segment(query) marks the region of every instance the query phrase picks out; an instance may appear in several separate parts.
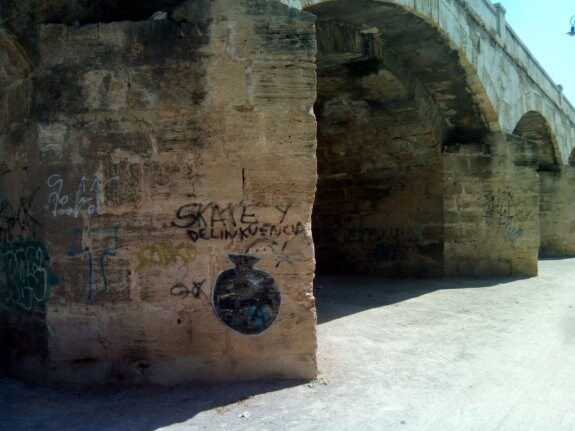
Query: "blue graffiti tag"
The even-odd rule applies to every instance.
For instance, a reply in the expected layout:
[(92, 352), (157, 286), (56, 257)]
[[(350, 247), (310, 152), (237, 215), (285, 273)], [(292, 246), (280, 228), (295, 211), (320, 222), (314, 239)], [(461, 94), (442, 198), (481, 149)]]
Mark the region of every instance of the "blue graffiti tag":
[[(87, 255), (88, 275), (86, 296), (88, 302), (92, 302), (95, 296), (107, 293), (109, 290), (109, 283), (105, 268), (105, 257), (112, 257), (117, 255), (117, 247), (118, 243), (119, 227), (112, 227), (110, 228), (94, 228), (90, 230), (90, 234), (98, 236), (111, 236), (113, 241), (111, 248), (105, 249), (99, 252), (97, 257), (99, 274), (102, 280), (102, 288), (98, 291), (94, 292), (94, 253), (91, 247), (84, 247), (79, 250), (73, 250), (69, 251), (68, 256), (75, 257), (82, 255)], [(77, 229), (74, 234), (79, 235), (83, 232)]]

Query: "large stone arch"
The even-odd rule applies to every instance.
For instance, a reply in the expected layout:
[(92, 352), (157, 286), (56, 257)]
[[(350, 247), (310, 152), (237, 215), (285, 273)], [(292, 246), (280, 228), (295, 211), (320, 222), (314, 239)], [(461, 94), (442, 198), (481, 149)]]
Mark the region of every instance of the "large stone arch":
[(418, 10), (395, 1), (358, 0), (328, 0), (309, 6), (305, 10), (316, 15), (319, 28), (324, 22), (335, 22), (355, 27), (362, 34), (363, 46), (344, 47), (358, 54), (369, 56), (368, 52), (361, 52), (362, 48), (369, 51), (372, 41), (383, 43), (384, 51), (391, 51), (422, 84), (436, 102), (443, 116), (447, 126), (447, 139), (458, 141), (468, 141), (500, 130), (497, 120), (497, 115), (488, 95), (477, 74), (467, 57), (469, 53), (463, 52), (437, 22), (437, 18), (432, 11), (427, 16)]
[(552, 129), (550, 122), (544, 114), (553, 115), (553, 111), (543, 103), (537, 103), (538, 108), (542, 111), (530, 110), (525, 112), (517, 122), (512, 134), (534, 143), (537, 149), (537, 169), (540, 184), (539, 193), (540, 244), (539, 251), (540, 256), (546, 257), (571, 256), (575, 254), (575, 249), (573, 245), (572, 224), (574, 219), (573, 212), (573, 192), (571, 186), (575, 173), (570, 164), (571, 157), (567, 158), (563, 156), (564, 151), (559, 147), (556, 135)]
[(313, 220), (318, 272), (339, 272), (392, 276), (436, 276), (444, 274), (444, 236), (443, 154), (448, 148), (481, 144), (490, 133), (498, 130), (489, 101), (474, 72), (443, 32), (428, 19), (411, 9), (389, 2), (339, 0), (320, 4), (306, 9), (317, 16), (317, 41), (318, 99), (315, 107), (318, 123), (318, 187)]

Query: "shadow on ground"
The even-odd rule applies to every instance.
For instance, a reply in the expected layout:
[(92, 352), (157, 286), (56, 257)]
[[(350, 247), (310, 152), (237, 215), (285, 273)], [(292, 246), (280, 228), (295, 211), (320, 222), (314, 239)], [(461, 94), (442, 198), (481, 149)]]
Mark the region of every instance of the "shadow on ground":
[(511, 283), (523, 279), (519, 277), (497, 277), (470, 279), (451, 278), (427, 280), (416, 279), (406, 280), (386, 279), (371, 277), (318, 275), (314, 282), (314, 294), (316, 298), (316, 306), (319, 325), (337, 319), (371, 309), (394, 304), (440, 290), (453, 289), (482, 288)]
[(95, 431), (113, 430), (117, 431), (128, 430), (149, 431), (188, 421), (204, 411), (221, 408), (224, 412), (226, 407), (246, 400), (253, 396), (280, 390), (299, 385), (305, 382), (298, 380), (239, 382), (230, 384), (198, 384), (173, 387), (161, 387), (155, 386), (114, 388), (106, 387), (86, 389), (52, 388), (29, 386), (8, 378), (0, 377), (0, 430), (22, 430), (63, 431), (72, 430)]
[[(0, 377), (0, 430), (19, 430), (66, 431), (71, 430), (96, 431), (111, 430), (118, 431), (127, 430), (150, 431), (183, 423), (208, 410), (224, 413), (233, 406), (237, 407), (253, 396), (279, 391), (304, 384), (301, 380), (264, 381), (211, 384), (197, 384), (174, 387), (147, 386), (141, 387), (103, 387), (86, 389), (52, 388), (29, 386), (11, 379)], [(429, 280), (390, 280), (374, 278), (331, 276), (318, 276), (314, 284), (317, 301), (318, 323), (322, 324), (356, 313), (405, 301), (440, 290), (455, 289), (483, 288), (516, 282), (518, 278), (451, 279)]]

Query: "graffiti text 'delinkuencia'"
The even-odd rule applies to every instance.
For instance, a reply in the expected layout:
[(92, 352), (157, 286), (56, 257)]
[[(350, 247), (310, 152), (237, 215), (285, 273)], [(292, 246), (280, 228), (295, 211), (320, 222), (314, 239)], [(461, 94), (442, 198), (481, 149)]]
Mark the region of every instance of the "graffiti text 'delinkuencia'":
[[(176, 213), (177, 222), (172, 222), (173, 226), (186, 230), (191, 239), (195, 242), (199, 240), (220, 240), (237, 239), (242, 240), (254, 237), (272, 238), (282, 236), (294, 236), (302, 233), (306, 230), (301, 222), (291, 223), (284, 223), (292, 204), (272, 207), (273, 211), (270, 213), (269, 208), (255, 205), (236, 204), (220, 205), (213, 203), (206, 204), (198, 203), (190, 203), (179, 208)], [(258, 211), (265, 210), (266, 216), (272, 218), (264, 221)]]

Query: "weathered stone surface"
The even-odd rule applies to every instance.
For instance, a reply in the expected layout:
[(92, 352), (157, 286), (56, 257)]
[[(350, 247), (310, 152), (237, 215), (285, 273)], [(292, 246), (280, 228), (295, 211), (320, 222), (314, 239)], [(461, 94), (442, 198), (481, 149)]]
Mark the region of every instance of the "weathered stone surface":
[(547, 257), (558, 257), (573, 256), (575, 252), (575, 217), (573, 193), (575, 182), (575, 174), (572, 167), (567, 166), (560, 172), (540, 172), (541, 190), (540, 214), (541, 224), (541, 242), (540, 255)]
[[(523, 141), (520, 145), (514, 145), (514, 136), (492, 135), (486, 145), (476, 146), (474, 151), (458, 151), (445, 153), (444, 160), (445, 262), (445, 273), (450, 276), (463, 274), (479, 276), (498, 275), (536, 275), (539, 246), (539, 182), (534, 166), (516, 165), (515, 161), (524, 160), (537, 151), (535, 142), (528, 148)], [(474, 170), (481, 166), (481, 173), (474, 174)]]
[[(1, 339), (9, 344), (10, 356), (2, 364), (16, 371), (20, 357), (35, 356), (51, 370), (43, 379), (82, 382), (109, 380), (168, 383), (202, 379), (239, 379), (269, 377), (315, 377), (315, 313), (311, 284), (315, 267), (309, 219), (315, 190), (315, 120), (311, 110), (315, 97), (313, 17), (281, 5), (271, 8), (264, 2), (219, 1), (215, 2), (189, 2), (169, 20), (84, 25), (47, 24), (39, 26), (33, 92), (23, 85), (15, 95), (13, 132), (2, 134), (4, 153), (20, 145), (27, 155), (5, 161), (10, 174), (3, 173), (2, 274), (0, 292), (13, 302), (1, 304), (8, 320)], [(234, 254), (256, 256), (261, 259), (250, 274), (233, 282), (234, 289), (251, 289), (234, 309), (235, 319), (263, 327), (252, 336), (224, 323), (211, 296), (220, 274), (235, 267), (227, 256)], [(45, 282), (52, 292), (42, 290), (44, 279), (34, 278), (38, 286), (18, 287), (6, 254), (23, 248), (21, 262), (41, 257), (37, 267), (58, 277)], [(42, 326), (42, 348), (30, 349), (27, 339), (14, 341), (33, 324)], [(277, 302), (259, 303), (260, 281), (273, 280)], [(239, 46), (248, 40), (250, 48), (242, 56), (228, 50), (227, 44)], [(35, 314), (17, 318), (24, 305)], [(2, 111), (3, 118), (12, 118), (12, 111)]]
[[(314, 211), (314, 234), (319, 272), (364, 274), (396, 277), (441, 275), (443, 263), (442, 225), (443, 214), (440, 136), (435, 132), (442, 129), (436, 109), (427, 95), (415, 95), (417, 84), (402, 74), (383, 47), (379, 46), (373, 49), (377, 56), (360, 64), (359, 60), (336, 67), (331, 62), (336, 57), (338, 46), (330, 45), (330, 41), (346, 40), (338, 32), (349, 34), (350, 28), (319, 25), (320, 49), (318, 56), (318, 100), (316, 107), (318, 118), (318, 189)], [(387, 108), (402, 105), (401, 110)], [(331, 61), (324, 65), (323, 58)]]

